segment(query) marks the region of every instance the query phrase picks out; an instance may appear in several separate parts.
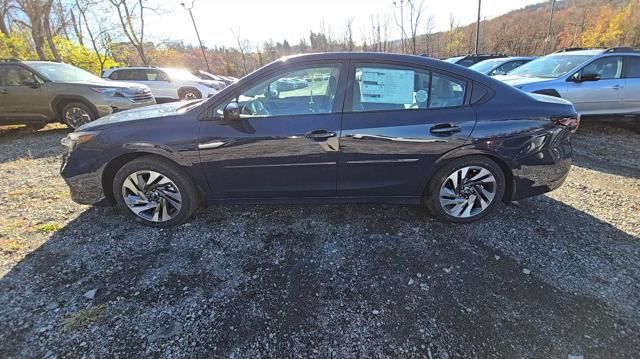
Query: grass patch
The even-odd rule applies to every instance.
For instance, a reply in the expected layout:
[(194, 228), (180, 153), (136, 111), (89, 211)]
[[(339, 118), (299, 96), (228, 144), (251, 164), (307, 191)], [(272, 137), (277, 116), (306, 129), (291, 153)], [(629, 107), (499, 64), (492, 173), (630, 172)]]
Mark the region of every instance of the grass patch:
[(63, 322), (63, 328), (67, 331), (79, 329), (83, 328), (93, 323), (104, 320), (107, 315), (107, 308), (106, 304), (103, 304), (95, 306), (70, 314)]
[(48, 233), (52, 232), (57, 231), (62, 228), (62, 226), (56, 223), (48, 223), (40, 225), (36, 228), (37, 230), (43, 233)]

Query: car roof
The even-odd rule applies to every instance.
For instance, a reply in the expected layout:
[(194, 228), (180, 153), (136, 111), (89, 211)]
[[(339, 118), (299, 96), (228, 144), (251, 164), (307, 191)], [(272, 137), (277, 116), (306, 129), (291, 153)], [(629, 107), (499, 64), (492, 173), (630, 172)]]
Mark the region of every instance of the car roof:
[(604, 49), (589, 49), (587, 50), (563, 51), (557, 52), (547, 55), (548, 56), (552, 56), (571, 55), (586, 55), (595, 56), (601, 54), (602, 54), (607, 51)]

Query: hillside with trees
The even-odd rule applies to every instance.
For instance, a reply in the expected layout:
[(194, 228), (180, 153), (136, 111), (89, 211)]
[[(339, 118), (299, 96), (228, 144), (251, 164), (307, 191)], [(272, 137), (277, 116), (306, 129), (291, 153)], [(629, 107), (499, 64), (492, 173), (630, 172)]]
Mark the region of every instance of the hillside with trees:
[[(170, 39), (153, 42), (144, 21), (152, 16), (163, 16), (163, 9), (151, 6), (148, 0), (0, 0), (0, 58), (39, 59), (51, 59), (70, 63), (96, 73), (107, 67), (117, 65), (142, 65), (173, 66), (202, 69), (206, 67), (199, 47)], [(300, 53), (331, 51), (379, 51), (424, 54), (437, 58), (473, 53), (475, 44), (475, 23), (461, 26), (453, 13), (448, 20), (448, 31), (434, 32), (434, 18), (424, 0), (408, 0), (404, 21), (399, 21), (398, 14), (370, 14), (367, 18), (368, 28), (356, 30), (353, 25), (354, 18), (347, 19), (343, 27), (338, 30), (325, 26), (323, 22), (295, 44), (284, 41), (269, 40), (262, 43), (252, 43), (241, 36), (241, 28), (230, 30), (236, 40), (235, 48), (205, 44), (212, 72), (237, 76), (241, 76), (267, 63), (283, 56)], [(564, 0), (556, 2), (551, 31), (548, 37), (551, 2), (547, 1), (514, 11), (492, 19), (482, 20), (480, 27), (480, 52), (519, 55), (542, 55), (546, 46), (547, 52), (566, 47), (598, 47), (621, 46), (640, 47), (640, 0)], [(400, 39), (391, 37), (400, 33)]]

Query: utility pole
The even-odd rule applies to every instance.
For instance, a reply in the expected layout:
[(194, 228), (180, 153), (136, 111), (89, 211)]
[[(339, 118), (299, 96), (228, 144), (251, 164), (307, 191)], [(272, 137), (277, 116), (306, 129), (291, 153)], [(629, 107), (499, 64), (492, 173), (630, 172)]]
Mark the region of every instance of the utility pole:
[(552, 5), (551, 10), (548, 27), (548, 31), (547, 36), (544, 42), (544, 46), (543, 55), (546, 55), (547, 53), (549, 42), (551, 41), (552, 25), (554, 12), (555, 8), (556, 0), (552, 0)]
[(186, 7), (185, 3), (181, 3), (184, 9), (188, 11), (190, 15), (200, 46), (205, 63), (207, 70), (207, 72), (211, 72), (206, 53), (204, 46), (202, 42), (192, 13), (192, 9), (194, 5), (194, 1), (192, 1), (190, 7)]
[(476, 56), (479, 52), (479, 47), (480, 31), (481, 11), (481, 0), (478, 0), (478, 10), (476, 28), (475, 50), (475, 52)]
[(401, 17), (400, 21), (401, 33), (401, 41), (402, 45), (403, 53), (406, 53), (405, 35), (404, 24), (404, 18), (403, 14), (404, 4), (404, 0), (399, 0), (399, 4), (395, 1), (394, 0), (393, 4), (396, 8), (400, 8)]

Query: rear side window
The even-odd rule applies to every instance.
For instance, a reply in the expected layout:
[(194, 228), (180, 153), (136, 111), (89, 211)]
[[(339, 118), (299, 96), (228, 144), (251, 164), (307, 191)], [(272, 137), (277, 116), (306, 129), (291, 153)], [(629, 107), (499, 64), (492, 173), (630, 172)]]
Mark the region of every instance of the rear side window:
[(379, 66), (360, 66), (356, 68), (355, 75), (353, 93), (352, 111), (357, 112), (367, 111), (408, 110), (422, 110), (430, 108), (456, 107), (465, 104), (466, 81), (428, 70), (403, 67), (389, 67), (381, 65)]
[(635, 56), (631, 57), (626, 57), (625, 59), (626, 73), (626, 77), (629, 78), (640, 78), (640, 56)]

